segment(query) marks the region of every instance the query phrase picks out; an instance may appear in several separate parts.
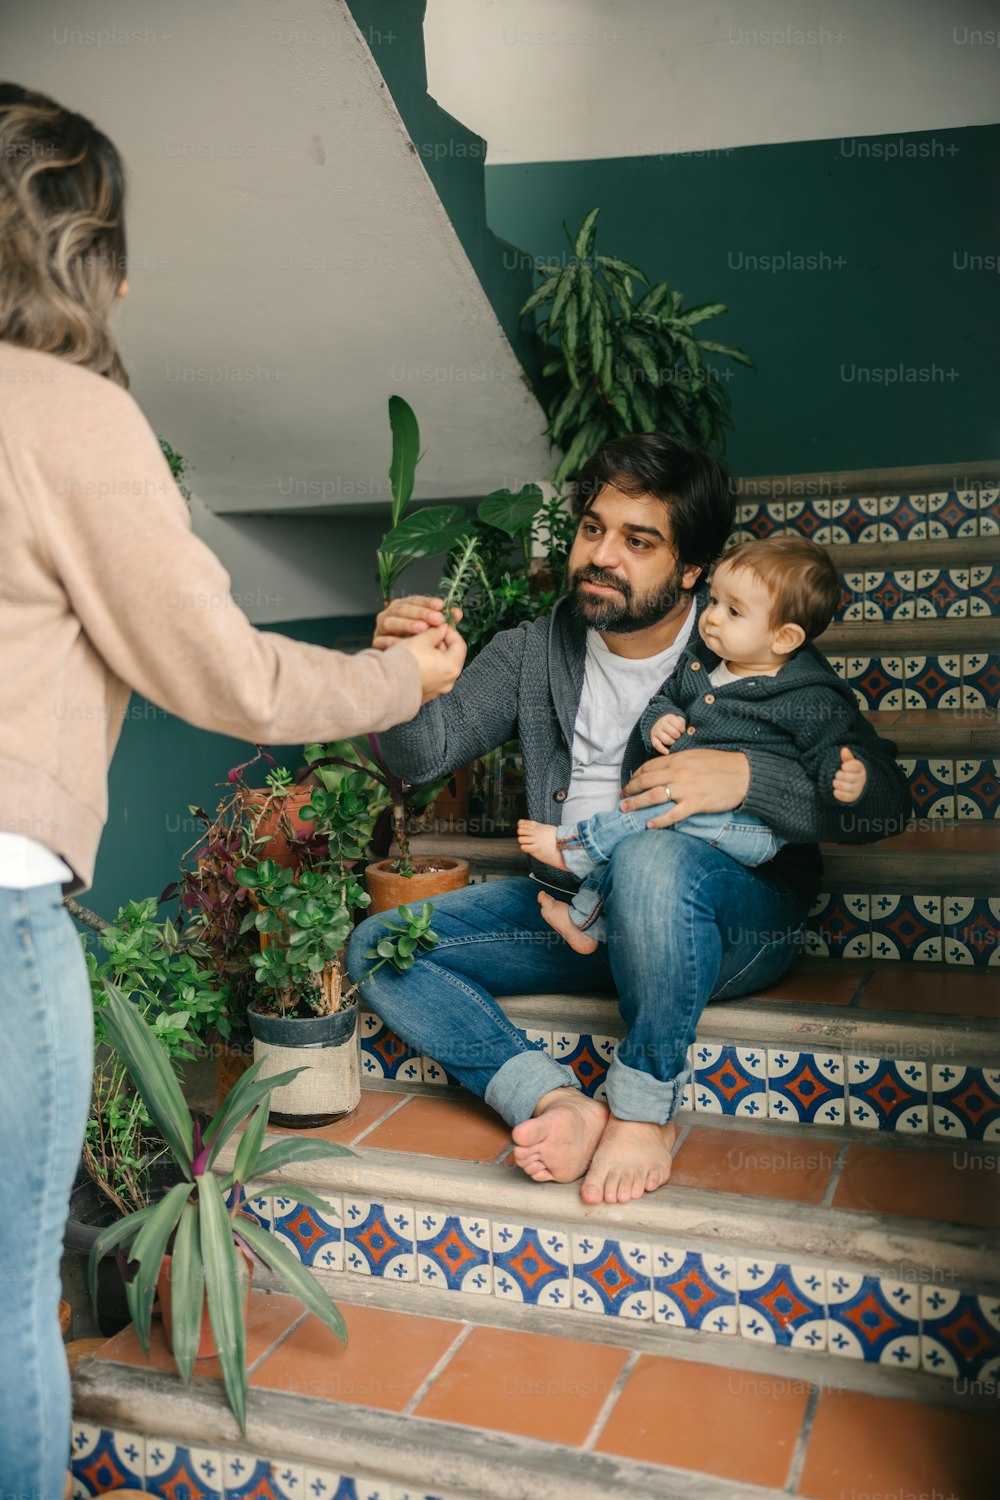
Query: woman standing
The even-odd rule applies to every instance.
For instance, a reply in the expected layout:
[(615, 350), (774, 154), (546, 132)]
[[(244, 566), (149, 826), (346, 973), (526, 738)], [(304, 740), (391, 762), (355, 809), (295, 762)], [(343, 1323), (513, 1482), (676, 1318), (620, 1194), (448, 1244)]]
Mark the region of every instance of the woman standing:
[(189, 515), (154, 434), (131, 396), (109, 325), (114, 307), (126, 290), (123, 168), (114, 145), (86, 119), (15, 85), (0, 89), (0, 944), (0, 1350), (0, 1476), (4, 1493), (56, 1500), (63, 1492), (70, 1433), (70, 1387), (58, 1322), (62, 1237), (88, 1111), (92, 1069), (92, 1007), (82, 949), (61, 897), (89, 888), (107, 807), (107, 773), (132, 690), (198, 727), (256, 742), (314, 741), (383, 729), (414, 717), (422, 703), (451, 690), (466, 651), (457, 631), (442, 627), (402, 642), (397, 649), (346, 655), (255, 630), (230, 598), (230, 579), (216, 558), (192, 533)]

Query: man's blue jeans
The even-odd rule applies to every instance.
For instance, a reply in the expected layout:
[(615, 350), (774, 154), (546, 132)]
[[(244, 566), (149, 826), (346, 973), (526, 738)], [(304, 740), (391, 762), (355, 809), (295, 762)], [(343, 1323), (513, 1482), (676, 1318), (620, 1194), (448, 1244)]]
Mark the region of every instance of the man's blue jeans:
[[(622, 841), (647, 830), (648, 820), (672, 811), (677, 804), (670, 800), (633, 811), (612, 810), (595, 814), (559, 832), (559, 845), (567, 868), (583, 881), (570, 903), (574, 923), (595, 940), (607, 942), (600, 872)], [(686, 836), (700, 839), (743, 865), (752, 868), (771, 860), (784, 842), (757, 818), (743, 812), (694, 814), (659, 832), (668, 837)]]
[(61, 887), (55, 883), (26, 890), (0, 888), (0, 1015), (3, 1031), (0, 1067), (0, 1349), (0, 1492), (37, 1500), (60, 1500), (70, 1456), (70, 1381), (59, 1325), (60, 1263), (71, 1190), (83, 1144), (92, 1083), (93, 1013), (89, 982), (80, 940), (62, 901)]
[(541, 1097), (555, 1088), (580, 1085), (571, 1069), (532, 1049), (493, 997), (530, 993), (581, 993), (617, 989), (618, 1008), (626, 1030), (607, 1073), (608, 1104), (617, 1118), (665, 1123), (676, 1111), (689, 1073), (685, 1058), (707, 1000), (738, 996), (777, 981), (802, 946), (803, 913), (790, 892), (778, 890), (724, 854), (692, 838), (664, 838), (661, 830), (648, 830), (621, 843), (602, 872), (608, 945), (589, 957), (575, 953), (543, 920), (536, 900), (542, 886), (525, 876), (489, 882), (434, 899), (433, 929), (442, 941), (402, 976), (386, 964), (366, 979), (371, 963), (363, 954), (384, 935), (382, 916), (371, 917), (357, 927), (348, 952), (349, 971), (367, 1005), (408, 1045), (437, 1061), (513, 1125), (530, 1117)]

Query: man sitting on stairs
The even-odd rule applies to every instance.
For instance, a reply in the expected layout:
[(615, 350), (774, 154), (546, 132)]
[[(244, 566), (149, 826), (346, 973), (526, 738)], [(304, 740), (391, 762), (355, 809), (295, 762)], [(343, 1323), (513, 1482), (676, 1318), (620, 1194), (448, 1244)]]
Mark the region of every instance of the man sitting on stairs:
[[(668, 784), (676, 818), (741, 808), (786, 841), (772, 861), (749, 869), (703, 841), (640, 832), (615, 849), (602, 885), (607, 941), (595, 957), (575, 953), (545, 922), (537, 899), (540, 889), (568, 902), (576, 878), (533, 860), (531, 876), (488, 882), (435, 898), (433, 926), (441, 941), (402, 976), (385, 965), (367, 979), (365, 953), (383, 934), (380, 915), (358, 925), (347, 961), (365, 1003), (416, 1052), (433, 1058), (513, 1125), (514, 1160), (534, 1181), (582, 1181), (584, 1202), (629, 1202), (667, 1183), (689, 1048), (706, 1002), (752, 993), (777, 981), (801, 948), (804, 920), (822, 878), (818, 840), (865, 843), (900, 832), (910, 811), (909, 793), (889, 742), (870, 735), (864, 819), (822, 797), (802, 766), (765, 751), (697, 749), (647, 759), (637, 723), (651, 697), (673, 670), (707, 601), (706, 575), (733, 527), (732, 482), (716, 457), (663, 434), (641, 434), (608, 442), (578, 473), (573, 494), (580, 526), (567, 564), (568, 590), (549, 616), (496, 635), (459, 679), (451, 694), (425, 706), (413, 721), (381, 735), (382, 752), (394, 770), (414, 784), (433, 780), (519, 735), (530, 819), (567, 825), (620, 804), (635, 810), (661, 803)], [(532, 1047), (507, 1018), (495, 995), (612, 991), (626, 1029), (607, 1072), (607, 1104), (584, 1095), (573, 1070)], [(378, 618), (374, 644), (380, 650), (443, 622), (438, 599), (394, 600)]]

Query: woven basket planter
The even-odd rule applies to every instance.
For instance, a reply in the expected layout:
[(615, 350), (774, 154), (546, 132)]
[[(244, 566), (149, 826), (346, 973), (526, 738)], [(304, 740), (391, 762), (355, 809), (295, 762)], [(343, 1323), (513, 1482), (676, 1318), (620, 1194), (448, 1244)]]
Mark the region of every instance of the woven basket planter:
[[(308, 1128), (330, 1123), (355, 1110), (360, 1100), (360, 1070), (357, 1002), (352, 1000), (344, 1009), (303, 1018), (266, 1014), (250, 1009), (247, 1014), (254, 1041), (254, 1062), (262, 1061), (259, 1077), (266, 1078), (300, 1066), (306, 1069), (291, 1082), (272, 1091), (270, 1121), (294, 1128)], [(325, 1005), (334, 1006), (339, 1003), (342, 980), (340, 968), (329, 966), (322, 975)]]

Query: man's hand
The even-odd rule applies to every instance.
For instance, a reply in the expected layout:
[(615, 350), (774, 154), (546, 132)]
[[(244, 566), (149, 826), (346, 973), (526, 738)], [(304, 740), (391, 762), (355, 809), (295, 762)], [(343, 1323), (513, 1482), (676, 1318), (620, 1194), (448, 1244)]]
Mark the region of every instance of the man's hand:
[(695, 813), (732, 811), (744, 801), (750, 784), (750, 764), (743, 752), (730, 752), (707, 749), (686, 750), (675, 755), (667, 754), (648, 761), (638, 768), (625, 788), (626, 800), (619, 804), (626, 812), (672, 799), (676, 805), (671, 812), (651, 819), (648, 826), (656, 828), (668, 827)]
[(841, 765), (834, 776), (832, 784), (833, 795), (836, 801), (846, 804), (851, 804), (859, 800), (863, 793), (867, 782), (867, 770), (863, 762), (856, 758), (848, 747), (843, 747), (840, 752)]
[[(386, 649), (414, 636), (447, 624), (443, 611), (443, 601), (440, 597), (418, 596), (408, 596), (390, 602), (378, 615), (372, 644), (375, 649)], [(451, 611), (453, 624), (463, 618), (461, 609), (456, 608)]]
[(412, 654), (417, 660), (421, 674), (422, 702), (426, 703), (451, 691), (463, 667), (467, 650), (466, 642), (453, 626), (441, 625), (416, 636), (396, 640), (395, 646)]
[(668, 754), (672, 745), (678, 740), (685, 728), (685, 721), (682, 715), (676, 714), (665, 714), (655, 721), (650, 732), (650, 742), (654, 749), (664, 754)]

